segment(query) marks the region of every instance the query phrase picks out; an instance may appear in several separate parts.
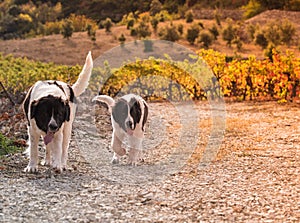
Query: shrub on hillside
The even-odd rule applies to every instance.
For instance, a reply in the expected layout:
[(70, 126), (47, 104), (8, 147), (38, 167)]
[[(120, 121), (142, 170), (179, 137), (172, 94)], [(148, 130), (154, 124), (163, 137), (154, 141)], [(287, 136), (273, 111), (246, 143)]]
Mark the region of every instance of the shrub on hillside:
[(177, 29), (180, 35), (183, 35), (184, 29), (184, 25), (180, 23), (179, 25), (178, 23)]
[(104, 28), (107, 33), (110, 33), (111, 31), (111, 27), (112, 29), (113, 24), (112, 20), (109, 18), (107, 18), (103, 21), (101, 21), (101, 24), (103, 28)]
[(229, 46), (231, 46), (232, 43), (235, 38), (236, 29), (232, 23), (230, 21), (224, 29), (223, 29), (222, 33), (222, 37), (225, 42), (226, 40), (226, 44)]
[(160, 12), (161, 11), (163, 6), (162, 7), (162, 3), (158, 0), (152, 0), (150, 5), (150, 9), (149, 11), (151, 16), (153, 16)]
[(131, 19), (127, 21), (126, 29), (127, 28), (129, 31), (130, 29), (130, 28), (134, 26), (135, 20), (133, 19)]
[(214, 37), (209, 31), (204, 30), (200, 32), (199, 38), (198, 42), (199, 40), (199, 43), (203, 43), (202, 44), (205, 49), (208, 49), (211, 44), (213, 43)]
[(198, 24), (194, 24), (189, 28), (187, 30), (187, 34), (186, 38), (188, 42), (192, 45), (193, 45), (195, 41), (198, 37), (199, 36), (200, 28)]
[(246, 28), (248, 36), (252, 42), (255, 38), (255, 35), (257, 31), (260, 28), (259, 25), (250, 23), (251, 24), (248, 24)]
[(192, 11), (190, 10), (186, 12), (185, 17), (186, 23), (192, 23), (194, 20), (194, 15)]
[(91, 40), (94, 42), (96, 41), (96, 33), (97, 27), (95, 24), (94, 26), (90, 24), (88, 24), (87, 27), (87, 33)]
[(254, 40), (255, 44), (259, 45), (262, 49), (265, 49), (268, 45), (268, 41), (264, 34), (265, 33), (260, 32), (255, 35), (255, 39)]
[(158, 34), (160, 38), (160, 39), (174, 42), (178, 40), (179, 40), (180, 36), (179, 32), (177, 31), (177, 27), (175, 25), (171, 24), (170, 26), (167, 26), (160, 29)]
[(175, 19), (173, 16), (168, 13), (168, 11), (164, 10), (161, 11), (155, 15), (155, 18), (158, 19), (159, 22), (171, 21), (171, 20)]
[(73, 25), (71, 20), (67, 19), (68, 20), (65, 20), (62, 26), (62, 34), (64, 38), (68, 39), (72, 36), (74, 29)]
[(55, 22), (47, 22), (44, 26), (44, 32), (43, 34), (45, 35), (60, 34), (62, 29), (63, 23), (62, 21), (59, 21)]
[(241, 51), (243, 46), (243, 41), (240, 39), (241, 38), (237, 36), (233, 41), (234, 45), (235, 44), (237, 51)]
[(185, 17), (185, 15), (188, 10), (189, 9), (187, 4), (185, 4), (183, 5), (178, 7), (178, 12), (179, 18), (184, 19)]
[(296, 33), (296, 30), (294, 25), (288, 20), (285, 20), (281, 22), (279, 27), (281, 34), (281, 39), (282, 43), (287, 44), (285, 45), (290, 45)]
[(266, 47), (264, 51), (264, 55), (272, 62), (273, 62), (273, 56), (276, 51), (276, 54), (278, 53), (276, 50), (276, 46), (272, 43), (269, 43), (267, 47)]
[(157, 32), (157, 28), (159, 23), (159, 20), (155, 17), (153, 17), (150, 22), (153, 29), (155, 33)]
[(91, 26), (97, 26), (97, 23), (94, 21), (90, 19), (86, 18), (86, 16), (84, 15), (78, 15), (72, 14), (67, 18), (72, 22), (74, 30), (74, 32), (80, 32), (87, 31), (87, 27), (90, 23)]
[(145, 38), (151, 35), (151, 31), (149, 26), (148, 23), (144, 22), (146, 21), (141, 21), (136, 28), (136, 32), (138, 37), (141, 38)]
[(139, 14), (139, 19), (137, 19), (141, 22), (142, 21), (146, 23), (149, 23), (151, 19), (151, 17), (149, 13), (150, 12), (146, 12)]
[(280, 28), (278, 24), (279, 23), (273, 22), (268, 23), (264, 30), (267, 40), (276, 46), (277, 46), (281, 43), (281, 39)]
[(294, 37), (295, 37), (296, 31), (295, 27), (294, 26), (290, 21), (286, 20), (282, 21), (272, 21), (267, 24), (262, 30), (267, 40), (275, 46), (282, 44), (290, 45), (291, 44)]
[(214, 13), (214, 17), (215, 21), (218, 26), (221, 26), (221, 15), (219, 11), (220, 10), (215, 10)]
[(265, 49), (267, 47), (269, 43), (267, 39), (263, 33), (261, 32), (257, 33), (255, 36), (255, 40), (254, 38), (255, 44), (256, 44), (260, 46), (261, 46), (262, 49)]
[(123, 33), (122, 33), (120, 37), (118, 39), (121, 45), (125, 43), (126, 39)]
[(219, 32), (217, 27), (215, 24), (212, 26), (213, 27), (208, 29), (210, 33), (211, 33), (214, 38), (214, 40), (218, 40), (217, 39), (219, 35)]
[(254, 0), (250, 0), (247, 5), (242, 7), (242, 8), (244, 11), (243, 17), (247, 19), (255, 16), (256, 15), (257, 15), (263, 11), (264, 10), (260, 3), (258, 1)]
[(130, 35), (134, 37), (135, 36), (137, 36), (137, 29), (133, 27), (131, 27), (130, 30)]

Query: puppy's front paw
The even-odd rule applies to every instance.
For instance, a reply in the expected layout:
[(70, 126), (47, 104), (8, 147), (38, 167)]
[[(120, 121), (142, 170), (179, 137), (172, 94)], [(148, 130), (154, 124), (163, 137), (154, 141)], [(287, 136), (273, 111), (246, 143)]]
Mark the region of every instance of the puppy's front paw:
[(129, 164), (133, 166), (137, 166), (138, 161), (139, 159), (140, 151), (136, 149), (132, 148), (131, 148), (128, 155), (129, 155)]
[(51, 162), (47, 160), (43, 160), (41, 163), (41, 165), (46, 166), (51, 166)]
[(119, 159), (115, 157), (113, 157), (111, 161), (112, 164), (119, 164)]
[(63, 169), (60, 167), (52, 167), (55, 173), (62, 173)]
[(51, 166), (56, 173), (61, 173), (63, 169), (60, 163), (56, 162), (53, 162)]
[(63, 159), (61, 165), (63, 171), (64, 171), (68, 169), (68, 166), (66, 160)]
[(118, 154), (116, 153), (115, 152), (111, 161), (112, 164), (119, 164), (119, 160), (120, 158)]
[(131, 161), (129, 160), (128, 164), (133, 166), (137, 166), (137, 162), (135, 161)]
[(38, 169), (36, 165), (34, 166), (33, 166), (29, 164), (28, 165), (26, 168), (25, 167), (23, 171), (29, 173), (34, 173), (38, 172)]

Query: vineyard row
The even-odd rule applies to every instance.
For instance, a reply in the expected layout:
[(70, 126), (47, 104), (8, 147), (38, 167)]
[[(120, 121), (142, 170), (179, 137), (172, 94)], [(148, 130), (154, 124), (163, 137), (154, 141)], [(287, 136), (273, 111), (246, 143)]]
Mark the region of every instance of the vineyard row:
[[(261, 60), (252, 56), (246, 59), (234, 59), (229, 62), (226, 59), (226, 55), (216, 51), (210, 50), (201, 50), (197, 53), (208, 65), (209, 69), (203, 67), (199, 67), (198, 76), (190, 72), (193, 68), (186, 62), (180, 64), (172, 62), (168, 59), (164, 60), (158, 60), (154, 58), (143, 60), (138, 59), (134, 62), (128, 63), (120, 68), (115, 70), (110, 69), (108, 64), (104, 64), (103, 67), (94, 68), (90, 87), (95, 93), (99, 91), (104, 94), (108, 94), (112, 96), (119, 94), (130, 92), (139, 94), (150, 100), (153, 98), (164, 98), (170, 100), (181, 100), (187, 98), (191, 98), (195, 100), (200, 100), (221, 95), (239, 100), (266, 99), (276, 99), (280, 101), (291, 101), (300, 96), (300, 59), (295, 57), (291, 52), (282, 53), (274, 50), (272, 58)], [(81, 69), (80, 65), (74, 66), (57, 65), (52, 63), (37, 62), (23, 58), (14, 58), (12, 55), (4, 56), (0, 54), (0, 81), (7, 91), (15, 95), (19, 95), (25, 92), (32, 84), (38, 80), (54, 79), (64, 81), (71, 84), (74, 83)], [(214, 75), (208, 75), (209, 72)]]

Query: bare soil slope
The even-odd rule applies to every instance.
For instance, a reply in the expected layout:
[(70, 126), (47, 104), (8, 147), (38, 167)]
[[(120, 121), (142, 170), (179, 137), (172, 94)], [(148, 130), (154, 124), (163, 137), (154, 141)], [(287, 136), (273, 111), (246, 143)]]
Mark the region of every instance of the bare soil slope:
[[(130, 31), (124, 26), (115, 26), (109, 34), (102, 30), (98, 30), (96, 36), (96, 42), (94, 43), (90, 40), (86, 32), (82, 33), (74, 33), (72, 37), (68, 40), (63, 38), (62, 35), (55, 35), (35, 38), (22, 40), (16, 40), (0, 41), (0, 52), (7, 54), (12, 54), (15, 56), (27, 57), (31, 59), (46, 62), (53, 62), (59, 64), (73, 65), (78, 64), (83, 64), (87, 51), (91, 50), (95, 58), (112, 48), (119, 45), (118, 37), (123, 33), (126, 37), (126, 42), (130, 42), (134, 40), (134, 38), (130, 36)], [(300, 35), (300, 12), (290, 12), (273, 10), (271, 11), (267, 11), (247, 21), (252, 23), (265, 24), (269, 21), (281, 19), (288, 19), (294, 23), (297, 30), (297, 34)], [(252, 44), (244, 44), (242, 51), (237, 53), (243, 56), (254, 55), (261, 58), (263, 55), (261, 48)], [(234, 55), (237, 49), (233, 48), (227, 47), (225, 42), (219, 36), (219, 40), (214, 43), (211, 47), (212, 49), (223, 52), (229, 55)], [(196, 44), (192, 46), (184, 39), (180, 39), (178, 43), (183, 45), (193, 50), (198, 50), (201, 46)], [(210, 27), (214, 22), (214, 20), (200, 20), (205, 26)], [(294, 51), (296, 55), (300, 55), (299, 49), (296, 45), (289, 48)], [(174, 21), (175, 24), (181, 23), (185, 25), (185, 21)], [(152, 34), (151, 38), (158, 39), (156, 35)], [(282, 51), (286, 49), (286, 47), (282, 47)], [(186, 29), (190, 24), (185, 27)]]

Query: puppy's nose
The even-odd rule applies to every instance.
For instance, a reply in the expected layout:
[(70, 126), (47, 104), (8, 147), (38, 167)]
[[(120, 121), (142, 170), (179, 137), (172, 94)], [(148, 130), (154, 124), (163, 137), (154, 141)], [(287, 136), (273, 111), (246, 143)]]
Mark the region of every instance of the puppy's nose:
[(50, 131), (55, 131), (59, 128), (58, 127), (57, 123), (53, 121), (54, 122), (50, 122), (48, 126)]
[(131, 121), (127, 121), (126, 124), (127, 127), (131, 129), (133, 129), (133, 122)]

